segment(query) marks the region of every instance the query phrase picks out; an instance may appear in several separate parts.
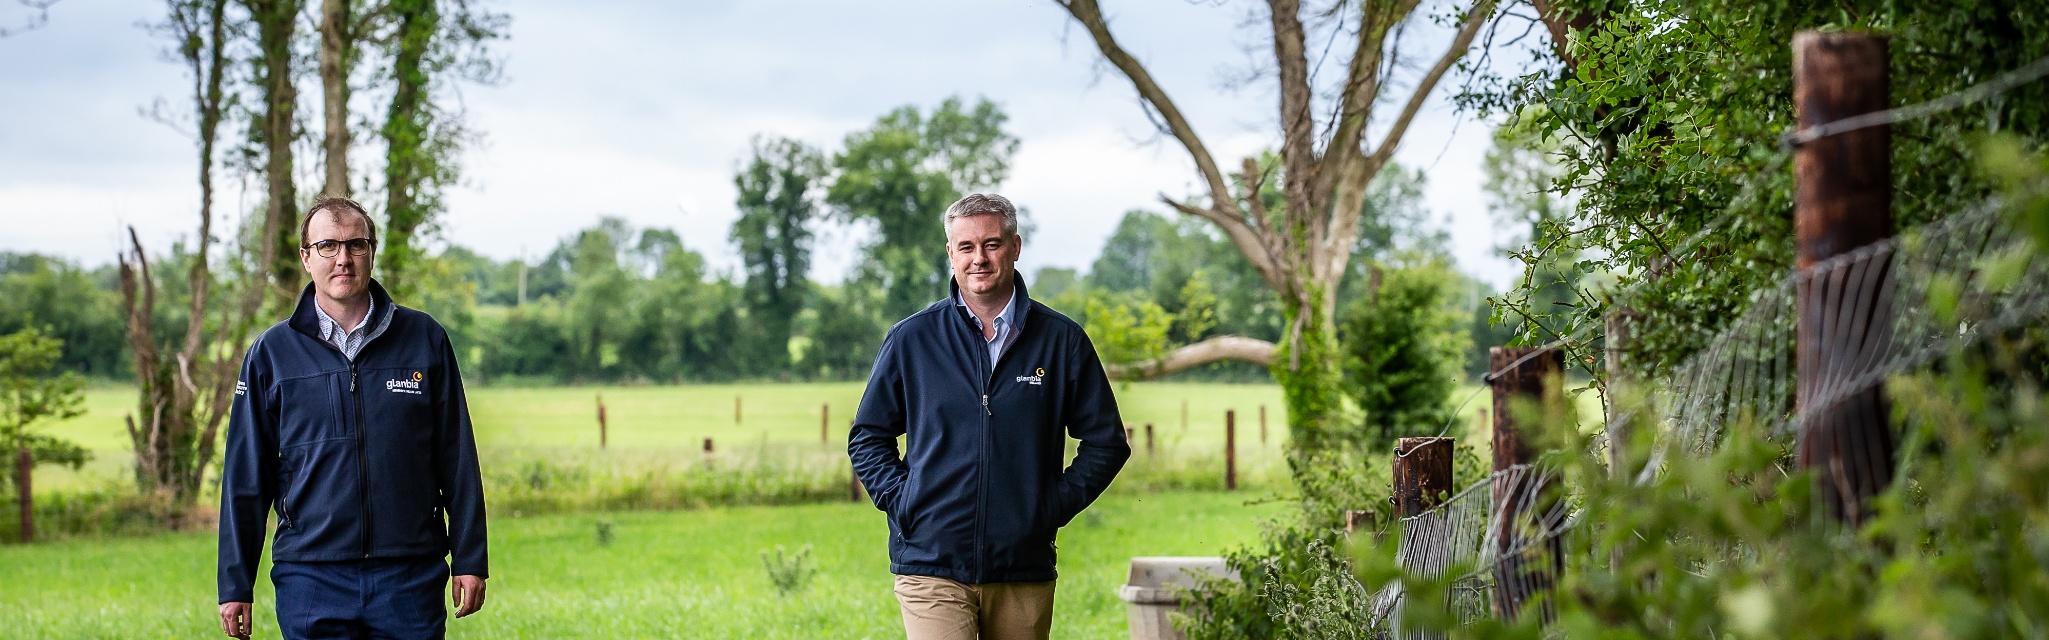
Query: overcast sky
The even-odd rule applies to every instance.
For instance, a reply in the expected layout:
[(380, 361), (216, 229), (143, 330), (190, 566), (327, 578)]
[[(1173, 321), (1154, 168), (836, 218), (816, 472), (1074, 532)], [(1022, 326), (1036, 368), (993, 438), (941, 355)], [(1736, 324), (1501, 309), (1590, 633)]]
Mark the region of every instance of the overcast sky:
[[(563, 237), (605, 215), (678, 230), (687, 245), (726, 269), (738, 266), (726, 232), (734, 216), (732, 173), (757, 132), (791, 136), (828, 150), (894, 106), (929, 108), (950, 95), (990, 98), (1010, 114), (1009, 130), (1022, 140), (1002, 192), (1030, 210), (1039, 233), (1027, 239), (1020, 266), (1027, 274), (1047, 265), (1087, 268), (1125, 210), (1158, 209), (1157, 194), (1194, 194), (1198, 183), (1186, 152), (1153, 132), (1125, 79), (1104, 65), (1089, 38), (1056, 6), (1045, 0), (932, 1), (917, 2), (495, 2), (512, 17), (511, 39), (498, 44), (507, 76), (500, 86), (462, 88), (459, 98), (484, 140), (463, 156), (464, 183), (448, 193), (445, 238), (495, 257), (539, 256)], [(120, 248), (123, 224), (135, 225), (147, 244), (160, 247), (196, 228), (195, 150), (183, 133), (139, 116), (139, 109), (160, 97), (183, 101), (186, 80), (138, 23), (161, 19), (161, 2), (65, 0), (52, 9), (45, 27), (0, 41), (0, 214), (7, 219), (0, 250), (53, 253), (91, 265), (109, 262)], [(1223, 165), (1275, 143), (1272, 84), (1230, 87), (1256, 60), (1259, 31), (1243, 27), (1251, 6), (1240, 3), (1145, 0), (1106, 3), (1118, 36), (1172, 93)], [(1414, 125), (1396, 158), (1428, 176), (1427, 205), (1450, 236), (1459, 267), (1500, 286), (1517, 273), (1493, 248), (1508, 239), (1486, 210), (1479, 169), (1492, 126), (1453, 112), (1446, 84)], [(831, 281), (853, 261), (853, 233), (837, 229), (822, 236), (814, 277)], [(228, 182), (220, 186), (226, 212), (244, 211), (258, 200), (259, 185)], [(23, 9), (0, 3), (0, 27), (21, 22)], [(317, 182), (317, 158), (300, 157), (305, 184)], [(319, 84), (309, 76), (299, 86), (313, 109)], [(1421, 28), (1412, 43), (1443, 40)]]

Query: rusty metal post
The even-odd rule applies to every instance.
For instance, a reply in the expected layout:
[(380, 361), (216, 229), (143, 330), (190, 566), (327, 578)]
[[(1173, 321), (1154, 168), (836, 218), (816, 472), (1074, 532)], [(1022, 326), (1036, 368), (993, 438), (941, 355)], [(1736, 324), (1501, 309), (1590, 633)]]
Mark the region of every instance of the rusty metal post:
[[(1493, 468), (1497, 475), (1492, 486), (1496, 548), (1494, 615), (1511, 621), (1521, 615), (1527, 600), (1553, 587), (1563, 564), (1562, 546), (1556, 537), (1532, 541), (1531, 536), (1546, 534), (1556, 527), (1556, 485), (1536, 463), (1538, 455), (1531, 431), (1540, 425), (1520, 423), (1517, 405), (1528, 403), (1554, 414), (1564, 402), (1563, 353), (1554, 349), (1497, 347), (1490, 349), (1490, 370), (1499, 373), (1492, 381), (1493, 439)], [(1552, 619), (1555, 609), (1547, 600), (1539, 614), (1546, 623)], [(1510, 471), (1520, 465), (1522, 472)]]
[(1237, 470), (1235, 444), (1235, 410), (1226, 410), (1226, 437), (1225, 450), (1226, 473), (1225, 477), (1226, 483), (1226, 490), (1235, 490), (1237, 486)]
[[(1816, 471), (1816, 494), (1833, 517), (1855, 526), (1871, 514), (1871, 500), (1892, 481), (1896, 443), (1887, 421), (1891, 405), (1880, 387), (1836, 399), (1819, 397), (1836, 381), (1867, 368), (1868, 350), (1890, 342), (1891, 311), (1881, 296), (1891, 288), (1873, 285), (1890, 277), (1889, 261), (1879, 260), (1874, 265), (1797, 278), (1796, 410), (1799, 420), (1798, 464)], [(1795, 155), (1796, 182), (1795, 213), (1797, 265), (1804, 272), (1817, 263), (1894, 235), (1891, 204), (1890, 126), (1873, 126), (1802, 143)], [(1889, 107), (1888, 46), (1885, 38), (1873, 34), (1802, 32), (1793, 41), (1794, 107), (1798, 126), (1804, 129)], [(1859, 296), (1859, 290), (1879, 293)]]

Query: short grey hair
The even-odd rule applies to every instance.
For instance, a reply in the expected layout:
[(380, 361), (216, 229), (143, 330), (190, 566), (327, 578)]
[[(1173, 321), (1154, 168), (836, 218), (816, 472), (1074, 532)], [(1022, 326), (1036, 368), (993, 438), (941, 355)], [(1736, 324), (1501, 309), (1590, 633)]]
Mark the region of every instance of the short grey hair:
[(945, 212), (944, 223), (949, 230), (951, 222), (958, 218), (982, 215), (1001, 215), (1003, 232), (1010, 237), (1018, 234), (1018, 215), (1015, 206), (1005, 197), (991, 193), (973, 193), (959, 199), (950, 205)]

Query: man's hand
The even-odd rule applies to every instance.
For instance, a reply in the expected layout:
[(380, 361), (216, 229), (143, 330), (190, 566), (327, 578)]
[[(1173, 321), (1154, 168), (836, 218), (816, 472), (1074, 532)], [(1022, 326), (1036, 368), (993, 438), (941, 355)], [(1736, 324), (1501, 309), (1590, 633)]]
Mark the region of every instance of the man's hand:
[(457, 608), (456, 617), (461, 618), (476, 612), (483, 607), (485, 600), (485, 577), (470, 575), (462, 575), (452, 578), (450, 594), (452, 604)]
[(228, 602), (219, 604), (219, 614), (224, 634), (241, 640), (248, 640), (251, 636), (253, 623), (252, 608), (252, 603), (246, 602)]

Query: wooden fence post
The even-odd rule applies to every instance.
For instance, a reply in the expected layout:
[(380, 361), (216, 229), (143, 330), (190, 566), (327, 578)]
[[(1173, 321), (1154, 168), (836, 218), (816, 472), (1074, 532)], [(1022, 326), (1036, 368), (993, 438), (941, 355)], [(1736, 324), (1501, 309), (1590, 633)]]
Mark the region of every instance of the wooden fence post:
[[(1889, 400), (1878, 386), (1832, 402), (1819, 396), (1845, 377), (1869, 368), (1868, 354), (1891, 341), (1889, 301), (1880, 298), (1891, 288), (1877, 284), (1891, 277), (1889, 260), (1881, 258), (1859, 266), (1796, 279), (1798, 314), (1796, 357), (1796, 414), (1799, 418), (1798, 464), (1815, 470), (1816, 494), (1833, 517), (1855, 527), (1871, 514), (1871, 500), (1892, 481), (1896, 443), (1887, 421)], [(1797, 266), (1804, 272), (1816, 263), (1892, 236), (1890, 126), (1880, 125), (1845, 132), (1804, 143), (1795, 152)], [(1889, 107), (1888, 46), (1885, 38), (1873, 34), (1801, 32), (1793, 40), (1794, 105), (1797, 125), (1803, 129)]]
[[(1539, 541), (1530, 540), (1533, 535), (1549, 535), (1558, 525), (1556, 482), (1538, 465), (1531, 431), (1540, 425), (1520, 423), (1516, 404), (1531, 403), (1551, 413), (1564, 403), (1562, 376), (1564, 369), (1563, 353), (1554, 349), (1497, 347), (1490, 349), (1490, 370), (1499, 374), (1491, 381), (1493, 406), (1493, 468), (1497, 474), (1492, 485), (1496, 550), (1494, 614), (1504, 620), (1517, 619), (1529, 599), (1551, 589), (1563, 564), (1562, 546), (1555, 536)], [(1547, 599), (1538, 615), (1548, 623), (1556, 610)], [(1522, 472), (1501, 473), (1522, 465)]]
[(1448, 437), (1413, 437), (1398, 439), (1394, 448), (1391, 494), (1397, 518), (1406, 518), (1421, 514), (1441, 503), (1454, 490), (1453, 459), (1455, 439)]
[[(1440, 513), (1432, 517), (1418, 518), (1444, 502), (1454, 490), (1453, 460), (1455, 439), (1447, 437), (1398, 438), (1393, 451), (1391, 489), (1391, 500), (1394, 506), (1394, 521), (1401, 526), (1396, 531), (1402, 543), (1397, 552), (1397, 561), (1406, 574), (1426, 578), (1439, 578), (1449, 569), (1450, 555), (1440, 551), (1449, 532), (1451, 519)], [(1398, 609), (1394, 618), (1397, 638), (1435, 638), (1443, 635), (1404, 632), (1399, 629), (1401, 613)], [(1449, 591), (1438, 596), (1448, 601)], [(1421, 585), (1409, 585), (1405, 589), (1415, 589)], [(1417, 547), (1410, 547), (1411, 541), (1419, 543)]]
[(1155, 454), (1155, 431), (1153, 423), (1147, 423), (1144, 425), (1145, 439), (1145, 449), (1148, 455)]
[(608, 447), (608, 436), (607, 413), (605, 405), (602, 400), (602, 394), (597, 394), (596, 398), (597, 412), (597, 420), (599, 428), (600, 444), (601, 451)]
[(28, 446), (24, 445), (18, 449), (16, 460), (16, 482), (19, 498), (20, 540), (24, 543), (33, 542), (34, 535), (32, 478), (34, 459)]
[(829, 442), (829, 425), (830, 421), (829, 417), (830, 409), (829, 403), (821, 403), (821, 421), (820, 432), (822, 444)]
[(863, 488), (857, 474), (854, 473), (850, 464), (849, 471), (849, 497), (850, 501), (859, 502), (862, 498)]
[(1128, 446), (1133, 443), (1135, 438), (1135, 429), (1127, 424), (1123, 430), (1126, 440), (1127, 447)]
[(742, 397), (736, 393), (734, 400), (734, 420), (736, 427), (742, 423)]
[(1226, 438), (1225, 449), (1226, 473), (1225, 477), (1226, 483), (1226, 490), (1235, 490), (1237, 486), (1237, 478), (1235, 444), (1235, 410), (1226, 410)]
[(715, 454), (713, 437), (706, 437), (703, 441), (703, 453), (708, 456)]

